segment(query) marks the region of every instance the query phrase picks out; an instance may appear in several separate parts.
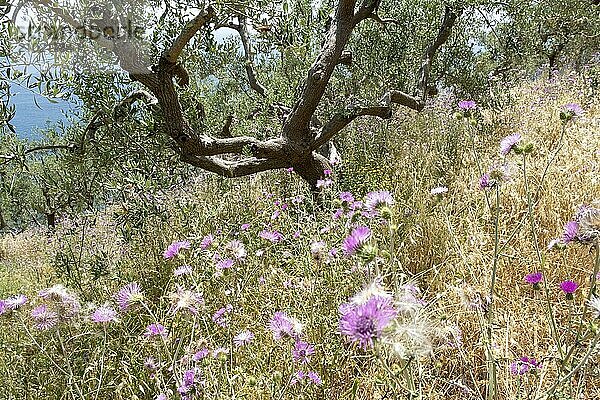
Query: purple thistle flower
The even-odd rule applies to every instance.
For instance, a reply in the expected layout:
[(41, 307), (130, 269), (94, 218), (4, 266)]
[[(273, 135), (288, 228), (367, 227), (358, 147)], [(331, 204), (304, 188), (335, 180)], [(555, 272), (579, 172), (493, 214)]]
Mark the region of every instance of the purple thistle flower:
[(6, 302), (5, 300), (0, 300), (0, 316), (4, 314), (7, 311)]
[(279, 340), (285, 336), (295, 337), (294, 330), (294, 322), (283, 312), (275, 312), (272, 318), (269, 323), (269, 328), (273, 335), (273, 340)]
[(202, 240), (200, 244), (200, 248), (203, 250), (205, 250), (209, 248), (213, 243), (214, 242), (214, 238), (212, 234), (207, 234)]
[(515, 145), (521, 141), (521, 135), (517, 133), (516, 134), (510, 135), (501, 140), (500, 147), (500, 154), (504, 156), (505, 156), (512, 150)]
[(28, 300), (26, 296), (22, 294), (19, 294), (5, 299), (4, 302), (6, 310), (15, 310), (26, 304)]
[(482, 175), (479, 180), (479, 189), (482, 190), (489, 188), (492, 186), (490, 175), (487, 173), (486, 173)]
[(293, 357), (295, 361), (302, 364), (306, 364), (310, 362), (310, 356), (315, 353), (314, 347), (310, 344), (306, 342), (302, 341), (297, 341), (292, 352)]
[(227, 323), (226, 314), (230, 313), (233, 309), (233, 305), (229, 304), (228, 305), (216, 311), (212, 318), (213, 322), (222, 327), (226, 327)]
[(80, 310), (81, 306), (76, 296), (68, 292), (68, 291), (61, 283), (40, 291), (39, 296), (46, 300), (55, 304), (60, 318), (66, 318), (75, 316)]
[(361, 348), (366, 349), (374, 346), (374, 340), (380, 337), (385, 327), (390, 323), (397, 313), (393, 306), (389, 298), (382, 298), (374, 296), (365, 303), (359, 305), (351, 303), (345, 304), (340, 307), (342, 315), (340, 319), (340, 324), (339, 328), (341, 333), (349, 338), (354, 343), (358, 344)]
[(144, 297), (141, 291), (140, 286), (136, 282), (132, 282), (123, 287), (119, 291), (116, 295), (116, 300), (121, 310), (122, 311), (126, 311), (134, 305), (143, 301)]
[(583, 114), (583, 110), (581, 106), (579, 104), (575, 103), (568, 103), (563, 106), (564, 110), (569, 113), (573, 116), (580, 116)]
[(233, 341), (234, 343), (237, 347), (241, 347), (250, 343), (255, 337), (255, 336), (252, 332), (248, 330), (244, 330), (233, 337)]
[(511, 374), (516, 375), (522, 375), (527, 373), (531, 371), (534, 371), (541, 368), (541, 364), (533, 358), (521, 357), (520, 359), (515, 361), (510, 364), (510, 368)]
[(309, 371), (306, 375), (315, 385), (321, 385), (322, 383), (322, 381), (320, 377), (317, 373), (313, 371)]
[(181, 250), (182, 249), (189, 249), (191, 245), (190, 241), (185, 240), (187, 241), (177, 241), (170, 244), (163, 254), (164, 259), (171, 259), (177, 256)]
[(196, 362), (201, 360), (208, 356), (210, 353), (209, 349), (208, 348), (204, 348), (200, 350), (193, 355), (192, 358)]
[(178, 276), (187, 275), (191, 274), (193, 271), (193, 267), (189, 265), (181, 265), (174, 270), (174, 276)]
[(258, 235), (260, 237), (271, 242), (272, 243), (277, 243), (283, 240), (283, 235), (279, 232), (275, 230), (275, 231), (262, 230)]
[(59, 319), (58, 314), (48, 309), (47, 305), (43, 304), (38, 306), (31, 311), (31, 315), (34, 320), (34, 325), (37, 329), (42, 330), (47, 330), (52, 328), (57, 324)]
[(394, 199), (389, 191), (376, 191), (368, 193), (365, 197), (365, 206), (366, 210), (370, 213), (376, 213), (378, 209), (383, 206), (392, 206), (394, 203)]
[(579, 228), (579, 224), (575, 221), (570, 221), (565, 224), (563, 235), (563, 243), (566, 244), (576, 239), (578, 232)]
[(90, 317), (91, 321), (95, 323), (106, 323), (113, 322), (117, 320), (117, 312), (109, 306), (105, 305), (97, 308), (94, 312)]
[(168, 400), (167, 396), (165, 394), (161, 393), (156, 396), (155, 400)]
[(332, 216), (332, 217), (333, 220), (337, 220), (341, 218), (342, 217), (344, 213), (344, 209), (342, 208), (340, 208), (336, 210)]
[(524, 278), (525, 282), (529, 283), (535, 287), (539, 287), (539, 283), (541, 283), (543, 279), (543, 274), (540, 272), (535, 272), (537, 273), (532, 273), (525, 276)]
[(212, 357), (216, 359), (220, 357), (222, 356), (220, 355), (227, 355), (229, 352), (229, 348), (219, 347), (215, 349), (214, 349), (212, 353)]
[(560, 283), (560, 288), (566, 295), (567, 299), (571, 300), (572, 298), (573, 300), (573, 293), (577, 290), (579, 286), (576, 282), (569, 280), (565, 281), (564, 281)]
[(155, 323), (148, 325), (146, 329), (146, 332), (144, 332), (144, 336), (149, 338), (154, 337), (160, 336), (163, 337), (167, 337), (168, 333), (165, 327), (159, 323)]
[(245, 223), (241, 225), (240, 228), (241, 231), (247, 231), (250, 227), (251, 225), (249, 223)]
[(365, 244), (371, 235), (371, 231), (368, 227), (364, 226), (359, 226), (353, 230), (351, 234), (345, 239), (342, 246), (344, 251), (346, 255), (352, 255), (358, 252)]
[(463, 101), (459, 101), (458, 106), (461, 110), (465, 110), (466, 111), (471, 110), (476, 108), (476, 102), (472, 100), (461, 100)]
[(306, 376), (305, 372), (300, 370), (296, 372), (296, 373), (292, 378), (290, 382), (291, 385), (294, 385), (303, 380)]
[(187, 393), (194, 388), (195, 384), (195, 371), (190, 369), (185, 371), (184, 374), (181, 385), (177, 388), (178, 393), (183, 395)]
[(346, 203), (349, 204), (354, 203), (355, 200), (353, 195), (349, 192), (344, 192), (340, 193), (339, 197), (341, 201)]
[(220, 260), (216, 263), (216, 267), (218, 271), (222, 271), (226, 269), (230, 269), (233, 266), (234, 262), (232, 259), (222, 259), (224, 260)]

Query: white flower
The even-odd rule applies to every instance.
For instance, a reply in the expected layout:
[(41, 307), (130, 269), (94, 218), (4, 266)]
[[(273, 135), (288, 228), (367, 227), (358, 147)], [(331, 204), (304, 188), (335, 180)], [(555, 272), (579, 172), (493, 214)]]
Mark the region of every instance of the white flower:
[(254, 339), (255, 335), (251, 332), (248, 330), (246, 330), (239, 333), (233, 337), (233, 341), (236, 346), (239, 347), (243, 346), (249, 343)]
[(448, 192), (448, 188), (443, 186), (439, 186), (441, 187), (438, 187), (431, 189), (431, 195), (440, 195), (444, 193)]
[(382, 284), (382, 280), (381, 277), (376, 277), (374, 281), (350, 299), (352, 304), (361, 305), (366, 303), (373, 297), (378, 297), (386, 299), (391, 299), (392, 295), (388, 292)]
[(591, 308), (594, 313), (595, 318), (600, 318), (600, 297), (592, 297), (588, 302), (588, 306)]

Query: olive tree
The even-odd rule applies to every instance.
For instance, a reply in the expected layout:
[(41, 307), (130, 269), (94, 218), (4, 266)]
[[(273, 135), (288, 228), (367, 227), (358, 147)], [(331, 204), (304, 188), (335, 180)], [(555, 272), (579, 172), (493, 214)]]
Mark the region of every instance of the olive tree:
[[(88, 67), (102, 65), (119, 75), (119, 68), (134, 85), (117, 78), (115, 88), (139, 86), (128, 95), (120, 98), (119, 103), (143, 102), (160, 115), (161, 122), (157, 128), (170, 140), (164, 144), (171, 147), (182, 161), (192, 166), (227, 177), (239, 177), (273, 169), (293, 168), (314, 190), (331, 163), (319, 151), (355, 119), (366, 116), (391, 118), (394, 104), (418, 111), (423, 110), (428, 96), (436, 91), (436, 77), (432, 77), (436, 56), (449, 38), (463, 7), (460, 3), (416, 2), (388, 2), (384, 0), (290, 1), (215, 2), (211, 4), (176, 2), (108, 2), (100, 3), (35, 0), (26, 3), (24, 8), (49, 26), (67, 25), (77, 33), (76, 52), (70, 54), (70, 67), (81, 76)], [(413, 45), (411, 51), (397, 47), (394, 54), (393, 40)], [(216, 38), (221, 30), (235, 35), (220, 42)], [(102, 122), (98, 114), (90, 114), (92, 128)], [(234, 81), (218, 74), (216, 67), (228, 70)], [(250, 111), (242, 118), (234, 116), (240, 108)], [(388, 60), (375, 61), (379, 50)], [(226, 106), (220, 111), (215, 99)], [(145, 37), (137, 29), (145, 26)], [(400, 8), (403, 18), (394, 15)], [(59, 51), (54, 59), (61, 60)]]

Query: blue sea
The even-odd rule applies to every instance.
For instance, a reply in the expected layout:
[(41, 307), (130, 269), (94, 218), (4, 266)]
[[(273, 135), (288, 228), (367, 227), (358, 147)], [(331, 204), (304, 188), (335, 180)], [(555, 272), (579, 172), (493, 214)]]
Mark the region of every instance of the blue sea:
[(62, 122), (66, 125), (70, 125), (69, 117), (74, 118), (74, 113), (77, 109), (77, 105), (64, 100), (56, 100), (56, 104), (43, 97), (17, 85), (12, 84), (11, 87), (11, 94), (10, 103), (15, 105), (16, 109), (15, 116), (10, 122), (15, 128), (18, 137), (26, 139), (38, 139), (42, 137), (42, 131), (40, 130)]

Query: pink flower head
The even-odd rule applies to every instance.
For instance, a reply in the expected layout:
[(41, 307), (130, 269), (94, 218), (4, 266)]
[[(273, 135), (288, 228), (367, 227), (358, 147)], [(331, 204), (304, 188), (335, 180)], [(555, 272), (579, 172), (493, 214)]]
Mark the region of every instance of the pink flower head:
[(567, 244), (576, 239), (578, 234), (579, 226), (578, 222), (574, 221), (570, 221), (565, 224), (563, 235), (563, 243)]
[(511, 374), (516, 375), (521, 375), (525, 374), (529, 372), (534, 372), (538, 369), (541, 368), (541, 364), (533, 358), (521, 357), (520, 359), (515, 361), (510, 364), (510, 368)]
[(346, 255), (352, 255), (356, 253), (361, 250), (371, 236), (371, 231), (368, 227), (364, 226), (359, 226), (353, 230), (351, 234), (345, 239), (342, 246), (344, 251)]
[(345, 203), (349, 204), (354, 203), (355, 199), (353, 195), (349, 192), (344, 192), (340, 193), (339, 197), (342, 202)]
[(271, 242), (272, 243), (277, 243), (283, 240), (284, 238), (282, 234), (276, 230), (274, 231), (263, 230), (257, 235), (260, 237)]
[(254, 340), (255, 336), (252, 332), (248, 330), (244, 330), (233, 337), (233, 341), (236, 346), (239, 347), (245, 346)]
[(564, 110), (569, 113), (573, 116), (580, 116), (583, 114), (583, 110), (581, 106), (579, 104), (575, 103), (568, 103), (563, 106)]
[(351, 342), (355, 343), (360, 347), (364, 349), (374, 346), (374, 340), (380, 337), (383, 331), (395, 317), (397, 314), (390, 299), (374, 296), (362, 304), (347, 303), (340, 307), (341, 316), (339, 326), (340, 332), (349, 338)]
[(189, 249), (191, 245), (189, 241), (176, 241), (169, 245), (168, 247), (163, 254), (164, 259), (171, 259), (177, 256), (181, 250), (182, 249)]
[(500, 144), (500, 154), (504, 156), (505, 156), (513, 149), (515, 145), (521, 141), (521, 135), (517, 133), (508, 136), (503, 139), (502, 140)]
[(479, 180), (479, 189), (482, 190), (489, 188), (492, 186), (490, 175), (487, 173), (486, 173), (482, 175)]
[(525, 276), (524, 281), (532, 285), (538, 285), (543, 279), (543, 274), (540, 272), (535, 272), (537, 273), (532, 273)]
[(313, 384), (317, 385), (317, 386), (322, 384), (322, 381), (320, 377), (317, 373), (313, 371), (309, 371), (306, 375), (312, 382)]
[(372, 213), (376, 213), (380, 207), (386, 206), (391, 207), (394, 203), (393, 197), (389, 191), (375, 191), (368, 193), (365, 197), (365, 207), (368, 212)]
[(33, 318), (35, 327), (40, 330), (46, 330), (50, 329), (55, 326), (59, 322), (59, 318), (58, 314), (50, 310), (46, 304), (41, 304), (43, 305), (38, 306), (31, 311), (31, 317)]
[(569, 280), (565, 281), (564, 281), (560, 283), (560, 288), (567, 296), (567, 298), (572, 298), (573, 293), (577, 290), (579, 286), (576, 282)]
[(210, 355), (210, 352), (208, 348), (204, 348), (196, 352), (192, 357), (192, 359), (197, 362), (205, 358), (209, 355)]
[(91, 321), (95, 323), (104, 324), (111, 322), (117, 321), (117, 313), (111, 306), (103, 305), (105, 306), (98, 307), (90, 317)]
[(212, 318), (213, 322), (222, 327), (226, 327), (228, 322), (227, 319), (226, 314), (232, 312), (233, 308), (234, 307), (230, 304), (226, 305), (228, 306), (223, 307), (215, 312)]
[(310, 356), (314, 354), (315, 351), (313, 346), (307, 342), (301, 341), (297, 341), (292, 352), (293, 357), (295, 361), (302, 364), (306, 364), (310, 362)]
[(184, 395), (191, 391), (194, 388), (195, 384), (195, 370), (190, 369), (185, 371), (183, 377), (181, 385), (177, 388), (178, 393), (184, 398), (187, 398), (187, 396), (184, 397)]
[(187, 275), (191, 274), (193, 271), (193, 267), (189, 265), (181, 265), (174, 270), (174, 276), (178, 276)]
[(140, 286), (135, 282), (131, 282), (133, 283), (128, 284), (119, 290), (119, 291), (116, 295), (116, 299), (121, 311), (126, 311), (134, 305), (143, 301), (144, 297), (141, 291)]
[(203, 250), (205, 250), (209, 248), (213, 243), (214, 242), (214, 238), (212, 234), (207, 234), (202, 240), (200, 244), (200, 248)]
[(145, 337), (156, 337), (158, 336), (165, 337), (169, 334), (168, 333), (165, 327), (159, 323), (155, 323), (148, 325), (144, 334)]
[(316, 187), (319, 188), (325, 188), (330, 186), (334, 183), (333, 182), (331, 179), (327, 178), (328, 179), (321, 179), (317, 180)]
[(218, 271), (222, 271), (226, 269), (230, 269), (233, 265), (234, 264), (234, 260), (230, 259), (225, 259), (221, 260), (216, 263), (216, 267)]
[(269, 323), (269, 328), (273, 335), (273, 340), (280, 340), (285, 336), (296, 337), (297, 335), (294, 328), (295, 321), (289, 317), (283, 312), (275, 312)]
[(463, 101), (459, 101), (458, 106), (461, 110), (467, 111), (472, 110), (476, 108), (476, 102), (472, 100), (461, 100)]
[(19, 294), (8, 298), (4, 300), (4, 305), (6, 310), (15, 310), (21, 307), (26, 304), (28, 300), (26, 296), (22, 294)]

